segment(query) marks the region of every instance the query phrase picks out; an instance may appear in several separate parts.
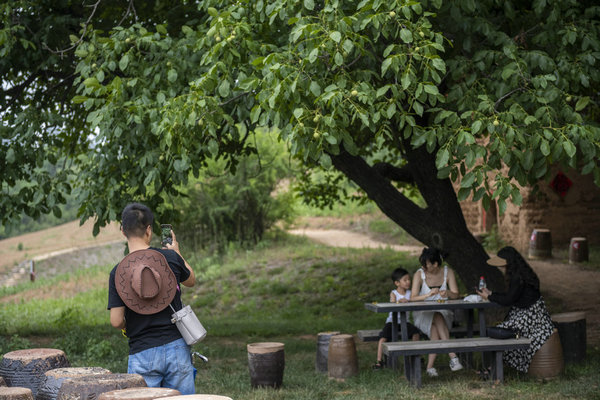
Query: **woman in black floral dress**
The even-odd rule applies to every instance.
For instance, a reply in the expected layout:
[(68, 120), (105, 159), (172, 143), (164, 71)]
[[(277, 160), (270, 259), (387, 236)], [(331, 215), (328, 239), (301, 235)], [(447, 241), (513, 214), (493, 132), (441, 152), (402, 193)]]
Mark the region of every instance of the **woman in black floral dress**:
[(527, 372), (532, 358), (535, 353), (546, 341), (552, 333), (554, 327), (549, 313), (541, 296), (539, 288), (539, 279), (530, 266), (515, 248), (508, 246), (501, 249), (497, 255), (488, 260), (488, 264), (496, 266), (501, 270), (505, 269), (505, 276), (508, 283), (508, 289), (505, 293), (493, 292), (486, 288), (477, 292), (481, 297), (504, 306), (509, 306), (510, 309), (504, 321), (497, 326), (504, 328), (508, 328), (518, 332), (520, 337), (531, 338), (531, 346), (526, 350), (516, 350), (504, 352), (504, 361), (513, 368), (523, 372)]

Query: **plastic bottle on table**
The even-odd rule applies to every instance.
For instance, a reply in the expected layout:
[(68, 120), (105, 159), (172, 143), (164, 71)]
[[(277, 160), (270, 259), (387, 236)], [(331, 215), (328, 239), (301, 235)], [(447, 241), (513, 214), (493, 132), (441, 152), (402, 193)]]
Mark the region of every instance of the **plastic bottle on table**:
[(482, 275), (479, 280), (478, 288), (480, 291), (484, 288), (486, 288), (486, 282), (484, 277)]

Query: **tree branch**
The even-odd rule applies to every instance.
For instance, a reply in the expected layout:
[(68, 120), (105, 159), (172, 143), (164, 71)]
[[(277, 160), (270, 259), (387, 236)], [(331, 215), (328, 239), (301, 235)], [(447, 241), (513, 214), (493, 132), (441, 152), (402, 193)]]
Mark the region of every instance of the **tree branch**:
[(383, 162), (373, 164), (373, 169), (379, 174), (384, 177), (392, 181), (405, 183), (414, 184), (415, 182), (411, 172), (409, 168), (405, 167), (397, 167), (391, 164)]

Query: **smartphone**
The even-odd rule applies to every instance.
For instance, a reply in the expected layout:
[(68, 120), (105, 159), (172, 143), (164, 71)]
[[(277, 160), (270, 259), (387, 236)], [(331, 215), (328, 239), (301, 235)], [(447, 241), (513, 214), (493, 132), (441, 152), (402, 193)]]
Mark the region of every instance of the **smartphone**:
[(161, 224), (161, 243), (162, 247), (166, 247), (167, 244), (172, 244), (172, 225), (170, 224)]

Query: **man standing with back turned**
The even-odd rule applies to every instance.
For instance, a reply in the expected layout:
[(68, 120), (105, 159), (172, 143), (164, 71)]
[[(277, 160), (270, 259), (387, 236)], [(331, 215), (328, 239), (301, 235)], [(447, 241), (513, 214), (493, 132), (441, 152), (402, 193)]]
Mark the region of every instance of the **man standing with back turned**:
[(108, 304), (111, 325), (118, 329), (124, 329), (129, 341), (128, 373), (136, 373), (143, 376), (148, 387), (165, 387), (178, 390), (184, 395), (195, 393), (193, 367), (191, 360), (190, 348), (185, 342), (177, 328), (171, 321), (172, 307), (176, 310), (182, 309), (180, 284), (190, 287), (195, 284), (195, 275), (191, 267), (180, 254), (179, 245), (173, 232), (172, 243), (161, 249), (150, 247), (154, 217), (152, 211), (143, 204), (133, 203), (126, 206), (122, 213), (122, 231), (128, 242), (129, 254), (110, 272)]

